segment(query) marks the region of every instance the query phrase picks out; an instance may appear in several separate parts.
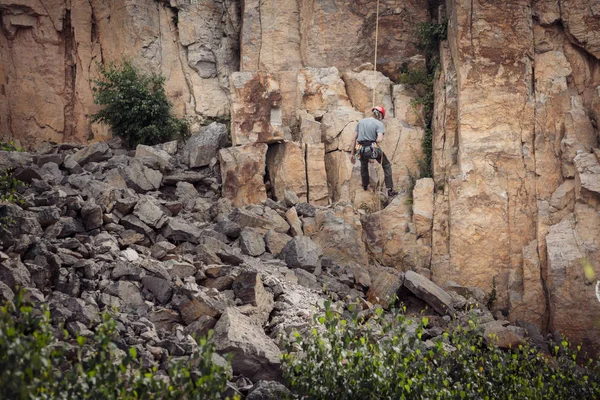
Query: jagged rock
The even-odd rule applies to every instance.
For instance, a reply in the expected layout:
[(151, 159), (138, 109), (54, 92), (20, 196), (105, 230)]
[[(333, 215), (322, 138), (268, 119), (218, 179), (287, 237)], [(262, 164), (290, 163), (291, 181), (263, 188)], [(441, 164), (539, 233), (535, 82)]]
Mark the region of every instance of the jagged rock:
[(265, 243), (262, 235), (258, 232), (250, 228), (244, 228), (240, 234), (240, 247), (243, 253), (254, 257), (258, 257), (265, 252)]
[(487, 342), (492, 343), (498, 347), (506, 349), (517, 349), (520, 345), (524, 345), (526, 343), (525, 336), (525, 329), (514, 326), (504, 326), (503, 321), (492, 321), (482, 325), (484, 332), (484, 337)]
[[(125, 280), (121, 280), (107, 286), (105, 290), (106, 294), (119, 298), (123, 303), (116, 303), (129, 310), (134, 311), (144, 303), (139, 288), (133, 283)], [(108, 306), (114, 304), (113, 300), (109, 302)]]
[(139, 160), (146, 166), (152, 169), (163, 171), (170, 171), (174, 166), (174, 161), (170, 154), (165, 151), (155, 147), (143, 145), (136, 146), (135, 159)]
[(60, 210), (57, 206), (48, 206), (44, 207), (30, 207), (28, 211), (37, 212), (38, 221), (43, 229), (59, 221), (61, 215)]
[(215, 334), (211, 340), (219, 354), (228, 354), (232, 357), (231, 362), (234, 374), (241, 374), (252, 380), (281, 380), (280, 361), (280, 351), (273, 341), (249, 318), (243, 315), (234, 308), (228, 308), (223, 314), (214, 329)]
[(90, 162), (96, 162), (108, 160), (112, 157), (112, 151), (106, 143), (102, 142), (92, 143), (91, 145), (80, 150), (71, 156), (67, 157), (68, 160), (76, 163), (83, 167), (86, 164)]
[(142, 278), (142, 283), (144, 287), (150, 291), (161, 304), (166, 304), (172, 296), (172, 290), (170, 281), (156, 277), (151, 276), (147, 276)]
[(137, 216), (140, 220), (151, 227), (158, 229), (161, 229), (163, 225), (167, 222), (167, 217), (164, 212), (161, 208), (153, 198), (148, 196), (144, 196), (137, 202), (133, 210), (133, 215)]
[(235, 239), (240, 235), (241, 231), (241, 227), (236, 223), (227, 218), (221, 218), (214, 227), (215, 231), (219, 232), (225, 235), (230, 238)]
[(596, 195), (600, 195), (600, 165), (597, 154), (592, 153), (580, 153), (573, 159), (578, 172), (578, 178), (580, 182), (581, 188), (596, 194)]
[(279, 84), (273, 75), (262, 72), (235, 72), (230, 76), (232, 100), (232, 140), (234, 146), (258, 142), (263, 143), (271, 143), (283, 140), (281, 101), (282, 99)]
[(194, 276), (197, 272), (197, 268), (193, 265), (189, 263), (182, 261), (172, 260), (168, 260), (164, 262), (165, 269), (166, 268), (170, 276), (174, 278), (178, 278), (185, 281), (185, 278)]
[(274, 306), (274, 302), (273, 295), (265, 290), (259, 273), (254, 271), (244, 271), (234, 281), (232, 287), (236, 297), (241, 300), (242, 304), (239, 308), (240, 311), (254, 320), (261, 326), (267, 322)]
[(298, 216), (297, 212), (295, 207), (291, 207), (286, 213), (286, 219), (290, 227), (290, 234), (295, 237), (296, 236), (302, 236), (303, 234), (302, 226), (302, 222)]
[[(236, 209), (229, 215), (229, 219), (233, 221), (243, 228), (248, 227), (253, 228), (261, 233), (265, 233), (271, 230), (281, 233), (285, 233), (289, 231), (290, 227), (288, 223), (275, 211), (271, 209), (262, 211), (262, 214), (259, 214), (252, 209)], [(260, 212), (261, 210), (256, 210)]]
[(175, 325), (180, 323), (180, 317), (178, 312), (174, 310), (166, 308), (160, 308), (152, 310), (148, 313), (148, 318), (155, 326), (159, 330), (163, 330), (168, 332), (172, 332)]
[(156, 235), (153, 229), (144, 223), (137, 217), (131, 214), (130, 214), (125, 216), (125, 217), (121, 219), (120, 224), (127, 229), (130, 229), (134, 231), (145, 235), (153, 241)]
[(319, 205), (325, 205), (329, 204), (329, 196), (327, 174), (325, 163), (325, 146), (322, 142), (317, 144), (305, 144), (306, 173), (308, 196), (308, 203)]
[(201, 128), (199, 132), (194, 134), (186, 140), (185, 146), (182, 152), (182, 161), (191, 168), (203, 167), (209, 165), (212, 159), (217, 156), (219, 149), (227, 145), (228, 137), (227, 127), (223, 124), (214, 122), (209, 125)]
[(188, 242), (192, 243), (197, 244), (200, 236), (200, 232), (199, 229), (190, 224), (185, 220), (179, 217), (170, 218), (168, 222), (162, 230), (161, 234), (167, 239), (177, 242)]
[(349, 107), (340, 107), (327, 112), (323, 117), (321, 125), (323, 138), (326, 152), (330, 152), (337, 149), (350, 152), (353, 145), (353, 140), (357, 124), (365, 115)]
[(300, 122), (300, 128), (301, 142), (304, 144), (322, 144), (321, 123), (316, 121), (315, 122), (315, 118), (304, 110), (298, 111)]
[(341, 264), (359, 263), (361, 265), (367, 265), (368, 261), (367, 254), (363, 240), (361, 238), (362, 234), (360, 221), (357, 216), (344, 218), (344, 213), (348, 212), (353, 213), (350, 209), (343, 209), (336, 214), (333, 210), (329, 210), (319, 213), (320, 225), (319, 231), (311, 237), (321, 250), (323, 255), (330, 258)]
[(279, 255), (279, 258), (283, 260), (289, 268), (301, 268), (317, 275), (320, 273), (321, 267), (321, 260), (322, 253), (315, 243), (310, 238), (303, 236), (293, 238), (293, 239), (288, 242)]
[(85, 203), (81, 209), (81, 214), (83, 221), (86, 230), (92, 230), (101, 227), (103, 224), (103, 217), (102, 208), (94, 203), (96, 202), (92, 200)]
[(423, 300), (437, 312), (442, 315), (451, 315), (455, 313), (451, 296), (438, 286), (423, 276), (413, 271), (406, 271), (404, 279), (404, 286), (412, 292), (416, 296)]
[(266, 164), (275, 199), (278, 200), (284, 200), (288, 191), (295, 194), (302, 201), (306, 201), (307, 188), (305, 160), (303, 151), (300, 145), (294, 142), (284, 142), (270, 146), (267, 153)]
[(292, 238), (288, 234), (279, 233), (273, 230), (270, 230), (265, 234), (264, 239), (267, 249), (272, 255), (276, 257), (280, 254), (283, 249)]
[(171, 186), (176, 185), (180, 182), (195, 183), (199, 183), (204, 181), (208, 176), (205, 172), (191, 171), (185, 171), (183, 172), (174, 173), (164, 176), (162, 184)]
[(218, 320), (214, 318), (207, 315), (202, 315), (202, 316), (187, 326), (184, 331), (185, 333), (199, 338), (207, 336), (208, 332), (215, 327)]
[(262, 381), (257, 382), (249, 393), (245, 398), (247, 400), (259, 400), (282, 399), (291, 396), (291, 392), (285, 386), (278, 382), (270, 381)]
[(410, 125), (417, 126), (421, 126), (423, 123), (423, 118), (420, 111), (419, 106), (415, 104), (416, 93), (407, 88), (407, 86), (403, 84), (393, 85), (392, 95), (393, 93), (394, 115), (396, 119), (404, 121)]
[(190, 299), (182, 299), (177, 306), (177, 307), (181, 314), (183, 320), (188, 326), (205, 315), (212, 318), (219, 318), (224, 311), (225, 311), (226, 305), (221, 299), (208, 296), (206, 293), (200, 292)]
[[(12, 302), (15, 296), (14, 292), (11, 289), (11, 288), (2, 281), (0, 281), (0, 301), (5, 302)], [(2, 268), (1, 265), (0, 268)]]
[(371, 111), (373, 98), (373, 88), (375, 88), (377, 103), (383, 105), (390, 117), (393, 116), (394, 109), (392, 99), (392, 81), (387, 77), (378, 71), (374, 77), (373, 70), (364, 70), (359, 72), (349, 71), (345, 72), (342, 77), (345, 83), (349, 99), (354, 108), (369, 115)]
[(144, 165), (138, 160), (134, 159), (128, 167), (120, 168), (120, 173), (127, 185), (129, 187), (139, 193), (145, 193), (149, 191), (156, 190), (160, 188), (163, 176), (161, 172), (149, 168)]
[(258, 204), (266, 199), (266, 191), (263, 179), (265, 171), (266, 154), (268, 146), (262, 143), (257, 143), (224, 149), (219, 150), (221, 174), (223, 183), (222, 190), (222, 196), (230, 200), (235, 207), (240, 207), (249, 204)]
[(413, 220), (415, 227), (417, 237), (422, 237), (429, 238), (431, 234), (434, 206), (433, 202), (434, 180), (429, 178), (418, 179), (415, 184), (412, 195), (413, 197)]
[(404, 274), (399, 271), (389, 268), (373, 268), (370, 272), (371, 278), (371, 284), (367, 294), (368, 301), (374, 304), (378, 304), (387, 309), (397, 297), (399, 289), (402, 287), (404, 280)]
[(110, 275), (113, 280), (117, 280), (125, 276), (128, 280), (134, 280), (139, 281), (143, 275), (143, 269), (124, 260), (119, 259), (114, 262), (114, 267)]
[(18, 290), (18, 288), (24, 288), (31, 285), (31, 274), (22, 262), (16, 259), (10, 259), (2, 262), (0, 265), (0, 281), (4, 283), (14, 290)]
[(320, 118), (328, 111), (337, 108), (341, 106), (350, 107), (350, 103), (347, 96), (344, 83), (337, 68), (332, 67), (330, 68), (306, 68), (299, 71), (298, 78), (298, 92), (302, 102), (300, 107), (315, 117)]
[(84, 324), (89, 327), (96, 325), (101, 319), (100, 313), (97, 305), (93, 304), (87, 303), (82, 299), (78, 298), (69, 297), (66, 299), (60, 301), (68, 310), (72, 312), (72, 318), (79, 322)]
[(159, 260), (163, 259), (167, 254), (176, 248), (176, 246), (166, 241), (162, 241), (154, 244), (151, 248), (151, 256)]
[(78, 220), (74, 218), (70, 217), (61, 217), (57, 224), (59, 228), (59, 232), (57, 236), (59, 238), (63, 238), (71, 236), (76, 234), (85, 232), (85, 228), (82, 223)]
[(481, 289), (476, 287), (466, 287), (452, 281), (448, 281), (444, 284), (443, 289), (448, 292), (454, 292), (464, 297), (468, 298), (472, 298), (478, 301), (483, 304), (487, 303), (488, 297), (485, 292)]

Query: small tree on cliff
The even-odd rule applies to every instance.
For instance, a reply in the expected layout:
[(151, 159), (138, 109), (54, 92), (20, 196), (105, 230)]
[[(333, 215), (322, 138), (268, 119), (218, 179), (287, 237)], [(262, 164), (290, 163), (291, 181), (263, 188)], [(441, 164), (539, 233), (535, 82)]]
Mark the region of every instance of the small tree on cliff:
[(111, 63), (99, 66), (101, 78), (93, 81), (94, 102), (105, 107), (97, 113), (91, 116), (91, 121), (105, 123), (111, 127), (114, 135), (124, 138), (131, 147), (141, 144), (155, 145), (176, 138), (185, 138), (189, 133), (189, 126), (186, 120), (177, 118), (172, 115), (171, 109), (172, 105), (167, 98), (164, 88), (164, 77), (155, 73), (149, 74), (141, 73), (132, 65), (130, 61), (124, 60), (120, 66)]

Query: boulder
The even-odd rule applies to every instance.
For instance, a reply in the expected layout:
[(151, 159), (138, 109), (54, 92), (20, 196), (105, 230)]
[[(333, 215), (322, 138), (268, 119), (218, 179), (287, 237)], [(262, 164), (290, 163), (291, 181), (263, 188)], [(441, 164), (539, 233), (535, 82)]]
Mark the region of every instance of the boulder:
[(315, 243), (309, 238), (304, 236), (300, 236), (294, 238), (288, 242), (279, 255), (279, 258), (283, 260), (289, 268), (301, 268), (307, 271), (319, 275), (321, 268), (321, 259), (322, 253)]
[(265, 252), (265, 242), (262, 234), (251, 228), (245, 228), (241, 231), (239, 239), (240, 248), (243, 253), (250, 256), (257, 257)]
[(198, 293), (190, 299), (185, 298), (180, 301), (177, 301), (177, 308), (180, 312), (183, 320), (188, 326), (204, 316), (207, 316), (213, 318), (219, 318), (226, 308), (226, 304), (219, 298), (212, 297), (203, 292)]
[(288, 191), (295, 194), (301, 201), (306, 201), (307, 189), (305, 160), (304, 153), (300, 144), (293, 142), (285, 142), (271, 145), (267, 153), (266, 164), (275, 199), (283, 201)]
[(144, 276), (141, 281), (144, 287), (151, 292), (154, 296), (161, 304), (165, 304), (171, 299), (172, 293), (171, 282), (164, 279), (152, 276)]
[(144, 196), (137, 202), (133, 210), (133, 215), (137, 216), (140, 220), (149, 226), (154, 228), (159, 229), (167, 222), (167, 217), (162, 209), (154, 198), (148, 196)]
[(374, 304), (378, 304), (387, 309), (389, 308), (396, 299), (400, 288), (402, 287), (404, 280), (404, 274), (401, 272), (391, 268), (379, 267), (372, 267), (369, 272), (371, 282), (367, 295), (368, 301)]
[(6, 284), (10, 288), (15, 291), (19, 288), (24, 288), (31, 285), (31, 275), (25, 265), (18, 260), (14, 259), (10, 259), (0, 263), (0, 281)]
[(155, 146), (139, 145), (136, 148), (135, 156), (134, 157), (139, 160), (145, 165), (150, 168), (162, 171), (170, 171), (174, 166), (174, 159), (167, 151), (160, 149)]
[(258, 381), (253, 387), (249, 393), (245, 398), (247, 400), (259, 400), (282, 399), (287, 398), (291, 396), (289, 389), (282, 384), (278, 382), (270, 381)]
[(266, 249), (274, 256), (277, 257), (281, 252), (286, 245), (293, 238), (288, 235), (283, 233), (279, 233), (273, 230), (269, 230), (264, 236), (264, 240), (266, 245)]
[(574, 162), (578, 173), (577, 175), (582, 189), (593, 193), (597, 196), (600, 196), (600, 161), (599, 163), (600, 152), (594, 153), (587, 153), (583, 152), (575, 155)]
[(107, 160), (112, 157), (112, 152), (107, 143), (102, 142), (98, 142), (83, 148), (67, 158), (72, 162), (75, 162), (83, 167), (86, 164), (90, 162), (98, 162)]
[(290, 226), (290, 234), (295, 237), (296, 236), (302, 236), (303, 234), (302, 226), (302, 222), (298, 216), (297, 212), (295, 207), (292, 207), (285, 213), (287, 222)]
[(251, 209), (234, 209), (229, 216), (229, 219), (237, 224), (242, 228), (247, 227), (253, 228), (257, 231), (263, 234), (271, 230), (281, 233), (287, 233), (290, 228), (289, 224), (275, 211), (271, 209), (267, 210), (256, 210), (262, 214), (259, 214)]
[(186, 140), (185, 145), (182, 151), (181, 156), (182, 162), (192, 168), (203, 167), (209, 165), (212, 159), (218, 155), (218, 150), (228, 145), (228, 132), (227, 128), (224, 124), (213, 122), (210, 125), (203, 127)]
[(283, 135), (281, 103), (282, 98), (278, 82), (273, 75), (261, 72), (235, 72), (230, 76), (232, 110), (231, 114), (232, 124), (232, 140), (234, 146), (255, 143), (271, 143), (283, 140)]
[(525, 329), (514, 326), (506, 326), (503, 321), (496, 320), (483, 324), (482, 327), (484, 330), (484, 337), (486, 341), (504, 349), (517, 349), (522, 345), (526, 345), (525, 333), (526, 335)]
[(451, 296), (438, 286), (423, 276), (413, 271), (406, 271), (404, 279), (404, 286), (416, 296), (425, 302), (441, 315), (453, 315), (455, 312), (453, 305), (453, 301)]
[(326, 152), (337, 150), (341, 150), (349, 152), (352, 150), (354, 136), (358, 122), (365, 116), (361, 113), (350, 107), (338, 107), (327, 112), (323, 117), (321, 122), (322, 136)]
[(254, 381), (261, 380), (281, 380), (280, 359), (281, 352), (274, 342), (264, 332), (257, 324), (234, 308), (227, 308), (214, 328), (215, 333), (210, 342), (214, 344), (217, 352), (222, 355), (228, 354), (231, 358), (231, 364), (235, 375), (242, 375)]
[(201, 233), (199, 229), (192, 225), (182, 218), (178, 217), (174, 217), (169, 219), (160, 233), (167, 239), (174, 242), (188, 242), (196, 244), (199, 243)]
[(107, 286), (105, 290), (106, 294), (117, 297), (121, 300), (124, 308), (131, 311), (134, 311), (144, 303), (144, 301), (141, 295), (139, 288), (133, 283), (125, 280), (121, 280), (111, 284)]
[(120, 173), (127, 186), (139, 193), (146, 193), (146, 192), (159, 189), (161, 185), (163, 176), (160, 172), (145, 166), (141, 161), (134, 159), (129, 166), (120, 168)]
[(99, 228), (103, 225), (103, 217), (102, 206), (96, 205), (93, 199), (83, 204), (81, 210), (81, 214), (83, 221), (86, 230), (91, 230)]
[(265, 164), (268, 145), (261, 143), (247, 145), (222, 149), (219, 151), (222, 182), (222, 196), (230, 200), (235, 207), (240, 207), (249, 204), (257, 204), (266, 200), (266, 190), (263, 179), (265, 171)]
[(418, 96), (404, 84), (398, 84), (393, 86), (392, 94), (393, 102), (394, 118), (398, 120), (405, 121), (408, 125), (417, 126), (422, 126), (423, 120), (421, 106), (415, 104), (415, 98)]
[(241, 300), (242, 306), (238, 308), (242, 313), (248, 316), (257, 322), (261, 326), (267, 322), (274, 306), (273, 294), (266, 291), (263, 285), (260, 274), (255, 271), (243, 271), (234, 281), (232, 287), (236, 297)]

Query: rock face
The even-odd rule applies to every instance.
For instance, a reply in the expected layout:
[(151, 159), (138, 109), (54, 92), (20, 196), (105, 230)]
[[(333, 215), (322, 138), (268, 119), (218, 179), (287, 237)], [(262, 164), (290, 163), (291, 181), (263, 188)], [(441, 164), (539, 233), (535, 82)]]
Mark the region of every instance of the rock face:
[[(598, 7), (590, 1), (518, 2), (501, 11), (484, 2), (446, 1), (449, 22), (447, 42), (441, 44), (441, 73), (435, 85), (435, 102), (433, 142), (434, 198), (431, 271), (434, 282), (441, 284), (450, 281), (481, 288), (488, 294), (494, 286), (497, 293), (496, 307), (508, 314), (511, 321), (522, 320), (532, 322), (542, 331), (560, 331), (576, 342), (582, 341), (591, 351), (598, 351), (599, 327), (592, 322), (600, 306), (594, 296), (590, 276), (599, 276), (598, 250), (598, 170), (597, 89), (600, 84), (600, 74), (588, 72), (599, 68), (597, 31), (588, 27), (598, 22)], [(496, 32), (489, 36), (489, 26)]]
[(231, 200), (233, 205), (237, 207), (248, 204), (252, 204), (259, 203), (266, 200), (266, 191), (263, 178), (265, 172), (265, 168), (267, 148), (266, 144), (257, 143), (243, 146), (233, 147), (220, 150), (220, 158), (221, 172), (223, 183), (223, 196)]
[(266, 163), (270, 181), (273, 188), (273, 195), (276, 200), (284, 200), (287, 192), (294, 193), (300, 201), (307, 202), (307, 184), (305, 158), (304, 153), (300, 144), (292, 142), (283, 142), (285, 143), (275, 144), (269, 148)]
[(91, 136), (96, 140), (107, 139), (107, 129), (103, 126), (91, 126), (87, 117), (98, 110), (93, 103), (92, 80), (99, 77), (95, 61), (120, 61), (126, 53), (136, 66), (146, 71), (154, 70), (166, 76), (165, 89), (179, 116), (186, 116), (197, 122), (207, 117), (226, 116), (229, 112), (228, 75), (239, 68), (238, 50), (240, 18), (239, 2), (231, 0), (211, 0), (199, 2), (172, 2), (170, 7), (164, 2), (149, 3), (141, 0), (79, 1), (53, 0), (44, 4), (15, 1), (2, 2), (3, 28), (0, 34), (0, 76), (7, 85), (0, 96), (0, 132), (3, 137), (13, 137), (26, 146), (36, 145), (45, 140), (57, 142), (85, 141)]

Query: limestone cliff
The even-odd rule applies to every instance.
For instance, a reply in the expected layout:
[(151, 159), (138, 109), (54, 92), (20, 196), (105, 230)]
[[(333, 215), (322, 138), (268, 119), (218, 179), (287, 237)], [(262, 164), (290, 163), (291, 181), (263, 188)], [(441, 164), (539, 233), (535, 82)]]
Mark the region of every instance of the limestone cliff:
[[(45, 141), (66, 142), (102, 141), (110, 136), (103, 126), (90, 126), (87, 118), (94, 110), (90, 80), (97, 76), (96, 62), (117, 61), (126, 55), (139, 67), (165, 74), (167, 91), (178, 115), (190, 117), (197, 133), (201, 124), (215, 117), (231, 118), (233, 148), (220, 150), (222, 194), (238, 206), (264, 201), (268, 195), (282, 201), (304, 200), (320, 206), (341, 201), (353, 203), (365, 215), (314, 221), (315, 233), (307, 221), (303, 229), (319, 237), (335, 236), (348, 225), (362, 234), (363, 242), (342, 243), (338, 249), (328, 248), (339, 259), (370, 260), (386, 266), (417, 271), (442, 286), (453, 282), (497, 293), (495, 308), (514, 321), (529, 321), (545, 332), (560, 331), (592, 348), (600, 349), (600, 305), (594, 295), (595, 278), (584, 273), (584, 265), (600, 276), (600, 159), (598, 121), (600, 117), (600, 6), (596, 0), (513, 0), (381, 1), (378, 74), (371, 73), (375, 27), (375, 1), (325, 0), (0, 0), (0, 137), (11, 138), (32, 147)], [(423, 120), (413, 107), (414, 91), (395, 82), (402, 67), (424, 68), (425, 58), (419, 49), (416, 27), (432, 18), (448, 22), (448, 39), (440, 44), (440, 64), (436, 78), (433, 129), (433, 179), (419, 180), (410, 194), (407, 189), (422, 157)], [(384, 148), (393, 165), (395, 183), (405, 192), (379, 212), (379, 196), (360, 189), (359, 168), (348, 159), (354, 127), (370, 106), (372, 90), (388, 110)], [(372, 168), (373, 181), (377, 181), (378, 168)]]

